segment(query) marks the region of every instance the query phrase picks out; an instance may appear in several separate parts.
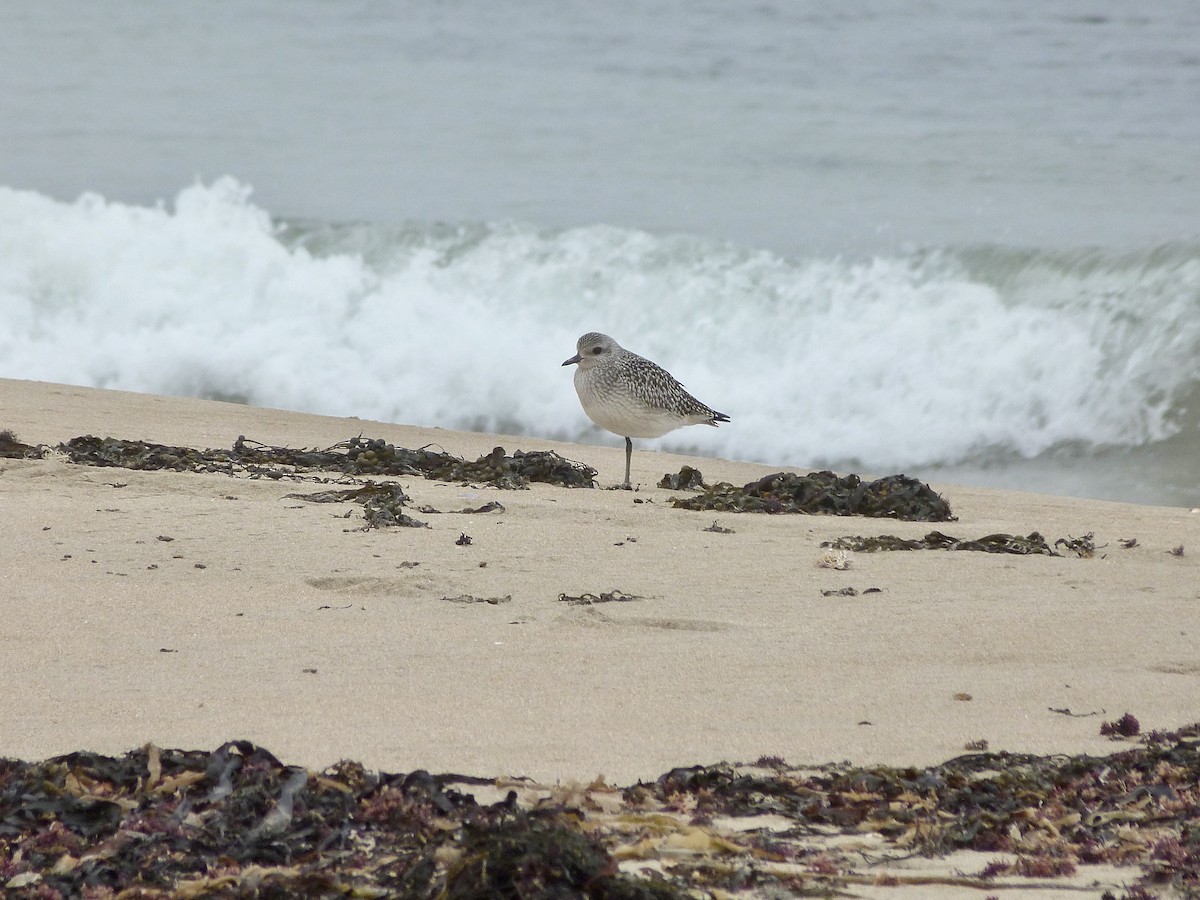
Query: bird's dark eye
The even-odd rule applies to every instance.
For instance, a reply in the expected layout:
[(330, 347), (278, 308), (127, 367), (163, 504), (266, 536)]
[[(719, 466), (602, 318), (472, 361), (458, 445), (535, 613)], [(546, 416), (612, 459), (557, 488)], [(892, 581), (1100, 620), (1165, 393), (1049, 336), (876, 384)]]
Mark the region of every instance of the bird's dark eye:
[(598, 355), (602, 352), (602, 348), (600, 347), (595, 347), (592, 351), (593, 356), (594, 355)]

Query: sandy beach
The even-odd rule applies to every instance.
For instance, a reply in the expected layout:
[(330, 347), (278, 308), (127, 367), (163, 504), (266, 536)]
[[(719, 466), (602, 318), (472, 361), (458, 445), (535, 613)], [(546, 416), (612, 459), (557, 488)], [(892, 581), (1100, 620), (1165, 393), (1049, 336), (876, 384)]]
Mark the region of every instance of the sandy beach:
[[(1105, 896), (1130, 884), (1187, 830), (1186, 820), (1147, 819), (1122, 792), (1142, 776), (1126, 774), (1109, 786), (1094, 829), (1044, 796), (1038, 827), (1009, 826), (991, 850), (969, 841), (954, 852), (911, 853), (914, 825), (883, 835), (888, 810), (927, 802), (911, 792), (890, 805), (848, 782), (838, 802), (867, 804), (859, 824), (816, 828), (807, 814), (695, 817), (694, 804), (718, 802), (709, 790), (660, 776), (677, 767), (733, 763), (753, 777), (792, 778), (802, 797), (806, 766), (934, 766), (976, 751), (1103, 756), (1134, 745), (1101, 734), (1101, 725), (1132, 714), (1145, 734), (1199, 722), (1200, 512), (933, 484), (958, 518), (939, 524), (864, 517), (695, 512), (674, 508), (659, 479), (692, 464), (708, 482), (748, 483), (775, 467), (635, 451), (632, 492), (608, 489), (623, 476), (624, 448), (572, 445), (15, 380), (0, 380), (1, 427), (26, 444), (54, 447), (86, 434), (200, 449), (230, 448), (239, 436), (273, 447), (325, 448), (359, 435), (413, 448), (432, 445), (471, 461), (494, 450), (550, 450), (598, 469), (598, 490), (534, 483), (525, 491), (404, 476), (408, 512), (428, 526), (365, 529), (363, 505), (303, 498), (364, 483), (326, 474), (142, 470), (77, 464), (59, 450), (40, 458), (0, 459), (0, 526), (4, 556), (0, 638), (0, 759), (40, 760), (85, 749), (139, 767), (130, 816), (151, 796), (171, 807), (183, 789), (156, 788), (157, 746), (178, 760), (243, 739), (326, 778), (308, 781), (308, 803), (323, 802), (349, 759), (377, 773), (425, 771), (475, 777), (463, 790), (487, 804), (517, 785), (521, 808), (589, 809), (578, 826), (601, 838), (623, 873), (701, 886), (708, 871), (735, 894), (758, 897), (737, 872), (798, 889), (850, 890), (859, 897), (952, 896), (982, 888), (1007, 898)], [(846, 553), (845, 565), (820, 544), (846, 536), (921, 538), (935, 530), (962, 540), (1039, 532), (1060, 556), (921, 549)], [(203, 862), (174, 886), (191, 896), (271, 880), (294, 891), (308, 869), (237, 867), (215, 877)], [(82, 865), (68, 841), (39, 868), (11, 867), (7, 887), (34, 891)], [(81, 773), (84, 805), (115, 788)], [(446, 844), (437, 869), (448, 879), (463, 851)], [(1104, 837), (1105, 854), (1083, 860), (1091, 833)], [(1072, 845), (1060, 842), (1054, 820), (1071, 823)], [(438, 833), (455, 842), (469, 833), (446, 824)], [(1180, 804), (1163, 784), (1155, 804)]]
[[(634, 457), (635, 493), (535, 485), (519, 492), (401, 478), (414, 506), (434, 507), (426, 528), (362, 529), (361, 506), (306, 503), (287, 495), (321, 490), (312, 482), (90, 467), (55, 459), (0, 461), (4, 557), (0, 675), (13, 688), (0, 694), (1, 755), (32, 760), (83, 748), (113, 755), (143, 745), (211, 748), (233, 737), (252, 740), (290, 762), (318, 768), (348, 757), (373, 768), (529, 776), (545, 783), (604, 775), (611, 784), (654, 778), (672, 767), (778, 756), (794, 764), (840, 762), (930, 765), (961, 754), (970, 741), (1014, 752), (1103, 754), (1114, 749), (1099, 724), (1132, 712), (1146, 731), (1200, 721), (1200, 516), (1195, 512), (936, 485), (959, 519), (937, 528), (958, 538), (1038, 531), (1049, 541), (1094, 534), (1095, 556), (1026, 556), (928, 550), (850, 554), (848, 569), (819, 568), (822, 541), (848, 535), (924, 536), (930, 524), (851, 517), (698, 513), (674, 509), (656, 481), (690, 462), (710, 481), (748, 482), (774, 468), (640, 451)], [(598, 468), (601, 488), (621, 480), (623, 449), (588, 446), (317, 416), (213, 402), (0, 380), (1, 425), (26, 443), (53, 445), (84, 433), (201, 448), (229, 447), (239, 435), (276, 446), (324, 447), (359, 434), (413, 447), (434, 444), (471, 460), (493, 449), (548, 449)], [(639, 600), (572, 606), (558, 597), (616, 591)], [(501, 512), (461, 514), (492, 499), (504, 504)], [(705, 531), (715, 520), (733, 533)], [(824, 593), (850, 587), (857, 597)]]

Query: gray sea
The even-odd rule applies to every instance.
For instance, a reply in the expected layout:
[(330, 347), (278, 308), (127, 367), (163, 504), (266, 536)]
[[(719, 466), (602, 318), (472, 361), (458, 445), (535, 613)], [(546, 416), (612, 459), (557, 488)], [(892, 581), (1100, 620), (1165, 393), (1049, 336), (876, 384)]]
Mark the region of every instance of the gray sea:
[(0, 6), (0, 377), (49, 380), (441, 426), (610, 443), (581, 413), (563, 361), (580, 333), (597, 329), (661, 363), (733, 422), (719, 429), (686, 429), (646, 445), (743, 459), (1188, 507), (1200, 502), (1200, 6), (1183, 0), (833, 3), (797, 2), (332, 2), (325, 0), (221, 0), (192, 4), (42, 0)]

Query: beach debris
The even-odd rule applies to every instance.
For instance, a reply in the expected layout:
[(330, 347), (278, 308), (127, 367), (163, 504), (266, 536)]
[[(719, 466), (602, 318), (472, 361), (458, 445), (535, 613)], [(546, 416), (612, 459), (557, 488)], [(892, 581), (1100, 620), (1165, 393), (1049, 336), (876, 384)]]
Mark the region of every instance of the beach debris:
[(786, 472), (771, 474), (738, 488), (724, 481), (715, 485), (701, 485), (699, 494), (688, 498), (672, 498), (673, 507), (700, 511), (790, 513), (884, 517), (913, 521), (954, 521), (949, 503), (924, 483), (903, 475), (892, 475), (866, 483), (856, 475), (839, 476), (828, 470), (804, 475)]
[(363, 504), (364, 530), (392, 527), (428, 527), (426, 523), (411, 517), (403, 511), (406, 503), (410, 499), (404, 492), (400, 485), (394, 482), (380, 482), (366, 485), (354, 491), (352, 499)]
[(291, 766), (284, 770), (291, 773), (280, 789), (278, 798), (259, 823), (250, 830), (247, 837), (252, 841), (257, 841), (286, 831), (292, 820), (295, 810), (295, 798), (297, 793), (307, 785), (309, 775), (305, 768), (297, 766)]
[(818, 568), (827, 568), (837, 570), (845, 570), (851, 567), (852, 562), (847, 549), (842, 548), (835, 550), (827, 550), (818, 557), (815, 564)]
[(613, 602), (629, 602), (647, 599), (639, 595), (629, 594), (619, 590), (614, 590), (597, 594), (588, 592), (578, 595), (569, 595), (564, 592), (559, 594), (558, 601), (574, 605), (592, 605)]
[(228, 451), (204, 451), (140, 441), (121, 440), (109, 437), (102, 438), (86, 435), (74, 438), (54, 448), (76, 464), (144, 470), (207, 471), (230, 471), (234, 460)]
[(492, 779), (431, 775), (420, 770), (398, 775), (369, 773), (356, 763), (343, 761), (319, 773), (283, 764), (267, 751), (247, 741), (233, 741), (211, 753), (147, 747), (116, 759), (82, 751), (35, 764), (0, 760), (0, 881), (11, 898), (63, 896), (217, 896), (536, 896), (684, 897), (677, 887), (618, 873), (609, 849), (579, 825), (579, 817), (562, 803), (522, 809), (513, 790), (503, 802), (484, 807), (457, 788), (470, 783), (492, 785)]
[(357, 502), (363, 505), (364, 526), (361, 530), (390, 527), (428, 527), (426, 523), (413, 518), (403, 511), (410, 498), (396, 481), (368, 482), (361, 487), (339, 490), (327, 490), (308, 494), (294, 493), (284, 495), (284, 499), (296, 499), (313, 503)]
[(552, 451), (516, 451), (511, 457), (506, 455), (504, 448), (497, 446), (490, 453), (470, 462), (442, 451), (431, 451), (428, 446), (412, 450), (396, 447), (379, 439), (364, 439), (358, 437), (333, 446), (327, 453), (344, 449), (346, 457), (358, 469), (357, 474), (420, 474), (433, 480), (456, 482), (480, 482), (503, 488), (525, 488), (530, 481), (558, 484), (569, 487), (593, 487), (596, 470), (565, 458)]
[(847, 586), (839, 589), (835, 589), (821, 590), (821, 597), (839, 596), (854, 597), (859, 595), (859, 591), (852, 587)]
[[(1089, 532), (1079, 538), (1071, 537), (1057, 539), (1054, 544), (1055, 548), (1062, 547), (1069, 552), (1075, 553), (1079, 558), (1093, 558), (1097, 550), (1102, 549), (1108, 545), (1096, 546), (1094, 542), (1094, 532)], [(1105, 558), (1105, 554), (1101, 554), (1101, 558)]]
[(656, 486), (672, 490), (703, 490), (706, 486), (704, 482), (702, 473), (697, 469), (689, 465), (683, 465), (677, 474), (665, 473)]
[(1119, 539), (1120, 546), (1125, 549), (1130, 549), (1136, 547), (1138, 544), (1138, 539), (1136, 538), (1124, 539)]
[(473, 539), (463, 531), (455, 542), (456, 545), (461, 546), (468, 546), (473, 543)]
[(0, 430), (0, 458), (22, 459), (20, 458), (39, 459), (43, 457), (45, 448), (26, 444), (20, 441), (10, 429)]
[(711, 525), (700, 530), (707, 532), (723, 534), (731, 534), (735, 533), (733, 529), (721, 526), (720, 526), (715, 519)]
[(1105, 710), (1093, 711), (1086, 713), (1075, 713), (1069, 708), (1054, 708), (1052, 707), (1048, 710), (1054, 713), (1076, 718), (1092, 717), (1106, 714)]
[[(381, 439), (350, 438), (322, 450), (269, 446), (239, 435), (231, 449), (205, 450), (87, 435), (74, 438), (54, 448), (78, 464), (151, 470), (164, 469), (200, 472), (214, 471), (263, 478), (298, 478), (323, 473), (358, 476), (417, 476), (445, 482), (480, 483), (510, 489), (526, 488), (530, 482), (550, 483), (568, 487), (593, 487), (596, 470), (550, 451), (517, 451), (509, 457), (501, 446), (472, 462), (426, 446), (416, 449), (398, 447)], [(49, 448), (37, 447), (39, 457)]]
[(441, 598), (443, 601), (462, 604), (473, 604), (484, 603), (490, 605), (496, 605), (511, 602), (512, 598), (511, 594), (500, 597), (480, 597), (469, 594), (461, 594), (453, 597), (445, 596)]
[[(1011, 871), (1026, 877), (1058, 878), (1090, 863), (1142, 865), (1142, 885), (1193, 885), (1200, 874), (1200, 853), (1194, 852), (1193, 830), (1200, 821), (1200, 792), (1194, 784), (1200, 752), (1194, 741), (1200, 725), (1111, 757), (1042, 757), (1005, 753), (987, 753), (988, 742), (980, 738), (965, 745), (970, 754), (927, 769), (835, 765), (805, 770), (776, 765), (748, 767), (724, 765), (671, 770), (653, 785), (639, 785), (624, 792), (649, 812), (665, 808), (686, 810), (693, 821), (716, 821), (721, 817), (749, 820), (759, 817), (795, 821), (808, 833), (872, 835), (880, 840), (872, 849), (873, 867), (907, 884), (903, 870), (886, 870), (887, 862), (908, 855), (938, 856), (962, 850), (1012, 854)], [(830, 879), (821, 883), (827, 889), (872, 883), (854, 880), (854, 854), (811, 840), (799, 854), (794, 845), (781, 843), (782, 823), (745, 841), (749, 852), (788, 849), (787, 859), (810, 864)], [(963, 876), (959, 885), (1002, 889), (1000, 869)], [(730, 881), (695, 881), (711, 863), (692, 866), (692, 889), (732, 888)], [(1178, 841), (1190, 849), (1173, 856), (1174, 866), (1162, 867), (1161, 849)], [(764, 889), (763, 868), (756, 868), (758, 889)], [(809, 880), (802, 885), (810, 892), (817, 886)]]
[(1178, 557), (1184, 556), (1184, 546), (1181, 544), (1168, 551), (1171, 555)]
[(820, 546), (834, 549), (868, 552), (927, 549), (964, 550), (1023, 555), (1036, 554), (1058, 556), (1037, 531), (1024, 537), (1003, 533), (991, 534), (975, 540), (961, 540), (933, 530), (921, 539), (906, 539), (891, 535), (841, 537), (832, 541), (822, 542)]
[(685, 897), (683, 892), (662, 882), (642, 881), (618, 873), (615, 859), (599, 843), (572, 824), (564, 814), (555, 817), (520, 814), (501, 826), (464, 827), (461, 840), (461, 851), (445, 876), (445, 896), (449, 898), (534, 897), (626, 897), (646, 900)]
[(1140, 734), (1140, 722), (1131, 714), (1127, 712), (1120, 719), (1110, 722), (1102, 722), (1100, 729), (1101, 736), (1120, 737), (1132, 737)]
[[(452, 510), (448, 514), (480, 514), (492, 512), (501, 512), (505, 511), (505, 507), (500, 503), (496, 501), (492, 501), (475, 508), (465, 508), (458, 510)], [(422, 513), (434, 515), (446, 514), (441, 510), (437, 509), (429, 505), (423, 505), (417, 508)]]
[(962, 702), (968, 702), (973, 700), (973, 695), (966, 692), (958, 692), (953, 695), (954, 700)]

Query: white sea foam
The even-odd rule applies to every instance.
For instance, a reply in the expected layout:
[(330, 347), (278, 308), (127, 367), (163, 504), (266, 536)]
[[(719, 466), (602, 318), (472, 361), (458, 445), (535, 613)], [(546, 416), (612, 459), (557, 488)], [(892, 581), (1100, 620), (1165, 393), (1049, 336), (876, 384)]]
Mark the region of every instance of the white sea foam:
[(183, 189), (170, 206), (136, 207), (90, 195), (68, 204), (28, 191), (0, 188), (0, 375), (160, 393), (242, 400), (251, 404), (411, 423), (605, 442), (581, 413), (568, 374), (558, 366), (583, 331), (600, 330), (663, 365), (733, 421), (723, 429), (686, 429), (658, 441), (659, 446), (782, 464), (863, 466), (875, 471), (1003, 457), (1034, 457), (1056, 447), (1140, 447), (1198, 431), (1188, 406), (1200, 387), (1200, 252), (1190, 246), (1124, 256), (962, 249), (865, 260), (791, 259), (703, 239), (598, 226), (549, 232), (514, 223), (384, 227), (275, 222), (232, 177)]

